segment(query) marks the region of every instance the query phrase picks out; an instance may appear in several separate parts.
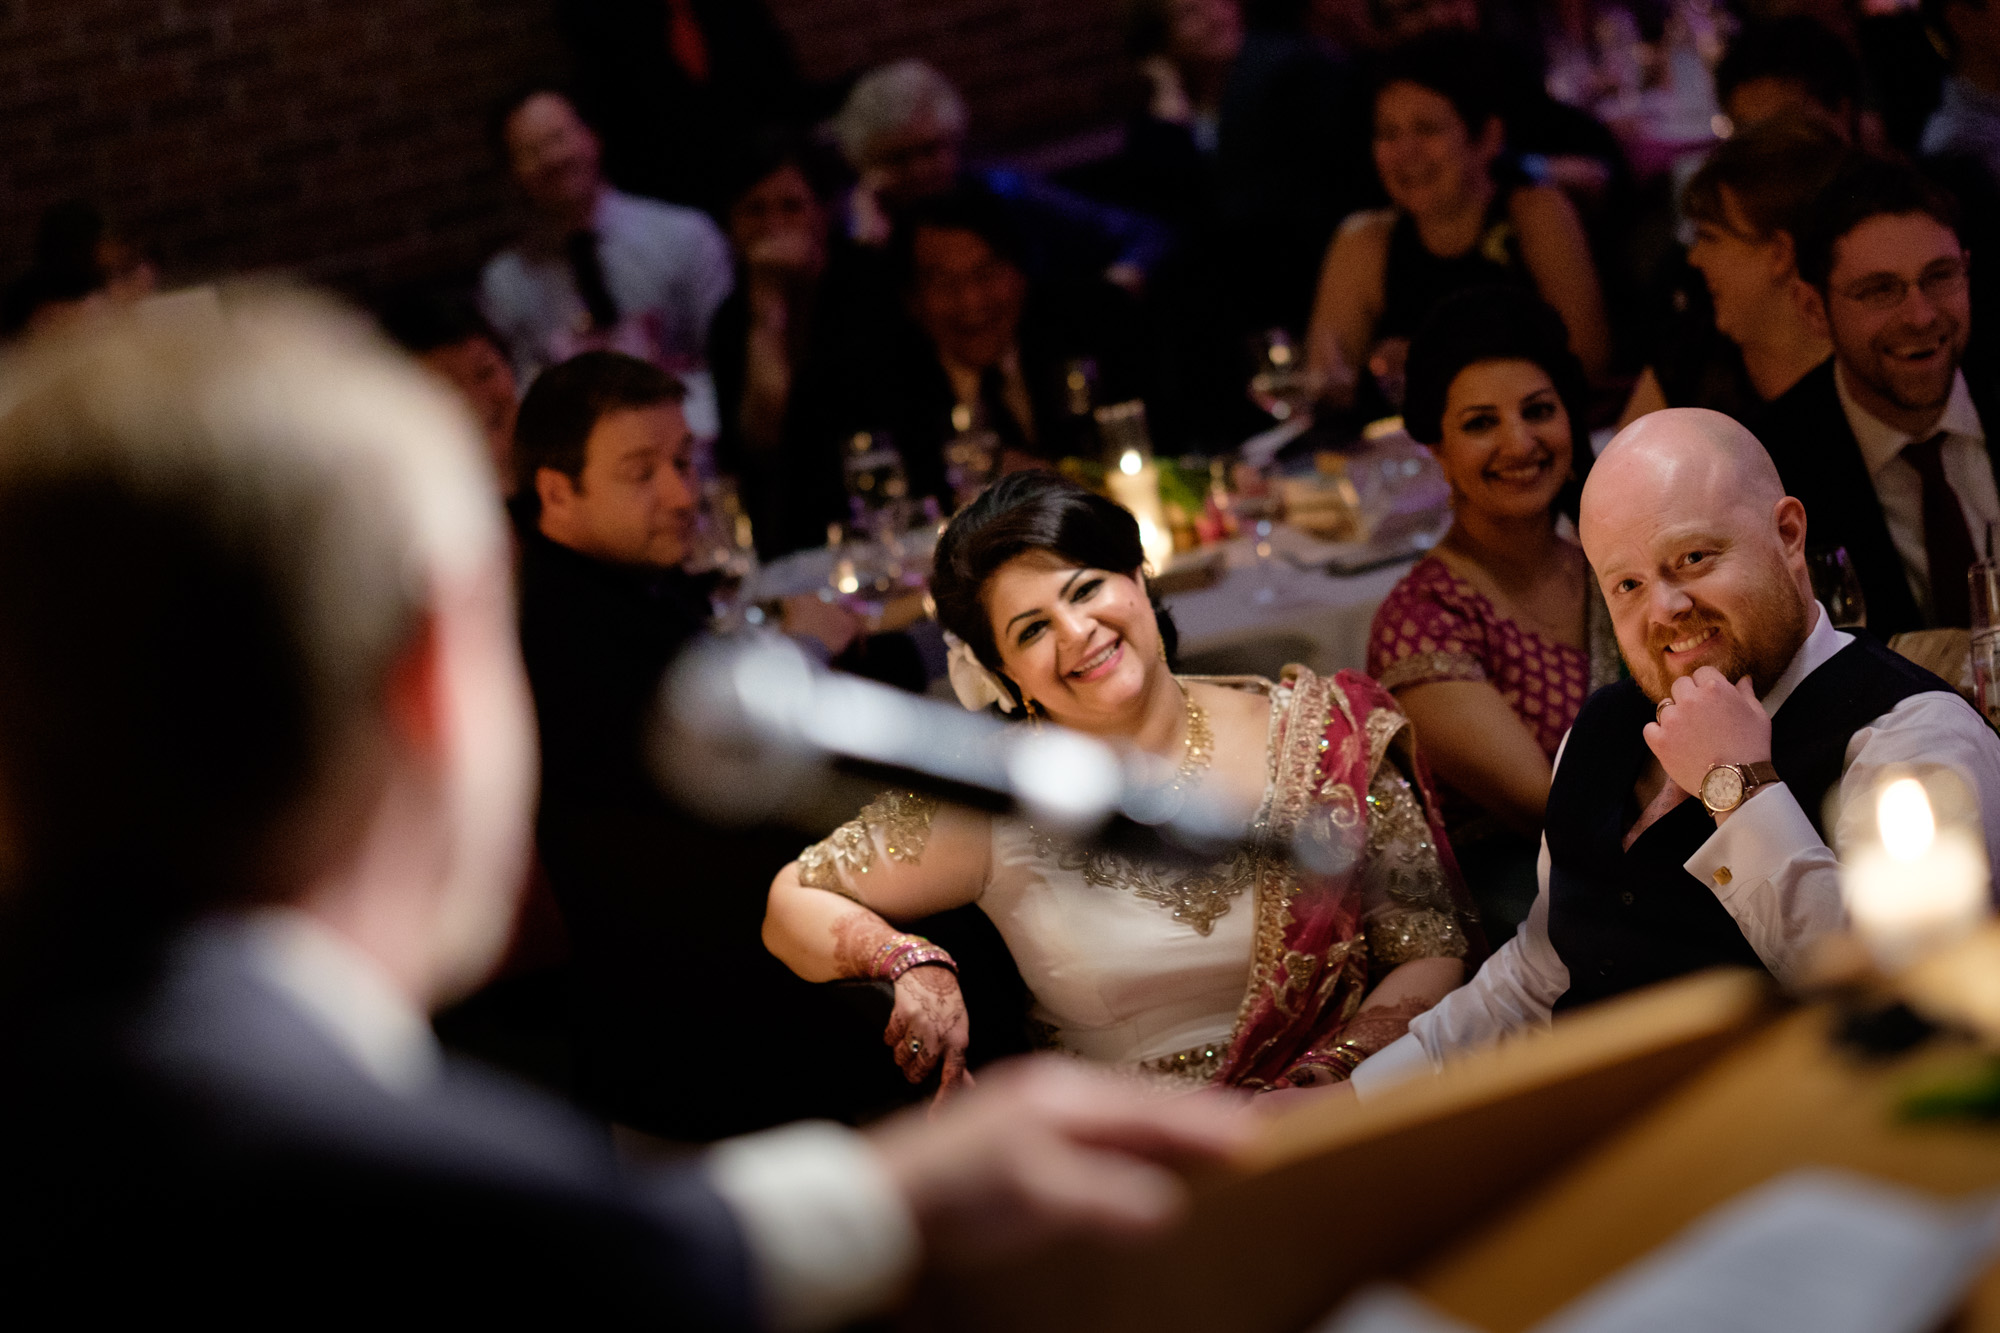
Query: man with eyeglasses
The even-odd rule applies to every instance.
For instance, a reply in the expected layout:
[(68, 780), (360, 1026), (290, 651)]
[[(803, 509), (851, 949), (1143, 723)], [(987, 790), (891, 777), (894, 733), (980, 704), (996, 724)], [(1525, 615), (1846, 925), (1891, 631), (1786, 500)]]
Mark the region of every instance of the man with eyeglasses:
[(1970, 625), (1966, 567), (1987, 550), (1989, 528), (2000, 529), (2000, 499), (1988, 421), (2000, 421), (1993, 377), (1964, 364), (1971, 323), (1969, 255), (1962, 244), (1955, 201), (1913, 169), (1898, 163), (1858, 157), (1833, 178), (1798, 239), (1799, 295), (1807, 320), (1824, 331), (1835, 349), (1831, 358), (1770, 406), (1762, 434), (1789, 493), (1802, 500), (1813, 521), (1810, 542), (1816, 548), (1844, 547), (1862, 586), (1869, 628), (1884, 637), (1910, 629)]

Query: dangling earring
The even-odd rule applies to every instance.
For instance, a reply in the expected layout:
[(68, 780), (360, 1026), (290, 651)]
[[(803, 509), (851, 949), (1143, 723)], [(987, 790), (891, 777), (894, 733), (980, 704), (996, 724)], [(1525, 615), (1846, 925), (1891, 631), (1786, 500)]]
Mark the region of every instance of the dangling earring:
[(1036, 701), (1029, 699), (1025, 699), (1025, 709), (1027, 720), (1031, 729), (1038, 732), (1041, 728), (1042, 720), (1042, 711)]

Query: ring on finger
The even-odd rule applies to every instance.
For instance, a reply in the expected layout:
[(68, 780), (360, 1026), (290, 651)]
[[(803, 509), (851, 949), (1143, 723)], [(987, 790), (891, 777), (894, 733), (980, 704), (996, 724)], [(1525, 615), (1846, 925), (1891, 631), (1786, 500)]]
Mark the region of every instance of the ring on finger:
[(907, 1045), (912, 1054), (921, 1054), (923, 1047), (923, 1043), (921, 1039), (912, 1037)]
[(1658, 701), (1656, 705), (1656, 722), (1662, 721), (1664, 709), (1669, 706), (1677, 704), (1677, 700), (1669, 696)]

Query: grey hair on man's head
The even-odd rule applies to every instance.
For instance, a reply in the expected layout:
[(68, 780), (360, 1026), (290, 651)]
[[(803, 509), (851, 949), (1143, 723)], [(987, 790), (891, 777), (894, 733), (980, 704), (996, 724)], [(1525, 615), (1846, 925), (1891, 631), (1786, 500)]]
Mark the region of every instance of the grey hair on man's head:
[(905, 59), (882, 65), (861, 76), (830, 125), (843, 155), (856, 170), (873, 163), (876, 147), (884, 137), (928, 121), (947, 134), (963, 136), (969, 119), (965, 101), (951, 80), (933, 66), (919, 59)]

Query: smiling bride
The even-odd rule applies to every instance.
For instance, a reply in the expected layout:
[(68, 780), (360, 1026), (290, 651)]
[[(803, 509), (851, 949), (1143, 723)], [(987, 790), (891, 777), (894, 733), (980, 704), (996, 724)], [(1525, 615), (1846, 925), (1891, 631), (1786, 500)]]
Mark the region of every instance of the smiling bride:
[[(976, 902), (998, 927), (1057, 1046), (1081, 1057), (1192, 1085), (1214, 1082), (1259, 1090), (1334, 1084), (1462, 980), (1484, 949), (1403, 715), (1387, 692), (1354, 671), (1327, 678), (1290, 666), (1281, 679), (1177, 677), (1169, 668), (1159, 614), (1146, 589), (1137, 523), (1125, 509), (1064, 479), (1032, 471), (1003, 478), (954, 519), (938, 546), (932, 590), (941, 623), (955, 638), (952, 682), (967, 708), (995, 707), (1032, 725), (1058, 724), (1158, 758), (1164, 797), (1195, 791), (1238, 812), (1247, 836), (1222, 863), (1194, 869), (1151, 865), (1070, 845), (1022, 820), (951, 808), (912, 793), (888, 792), (780, 872), (771, 889), (763, 935), (770, 950), (808, 981), (874, 977), (894, 983), (895, 1005), (884, 1039), (912, 1083), (939, 1073), (941, 1095), (963, 1083), (969, 1022), (950, 955), (897, 925)], [(1300, 838), (1340, 851), (1309, 870), (1291, 855)]]

